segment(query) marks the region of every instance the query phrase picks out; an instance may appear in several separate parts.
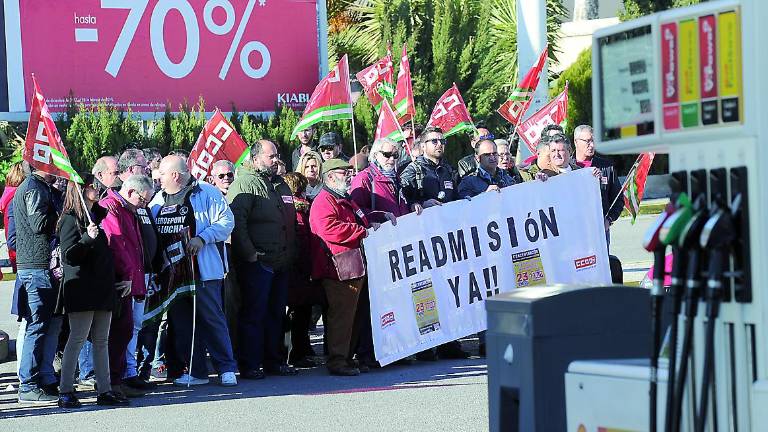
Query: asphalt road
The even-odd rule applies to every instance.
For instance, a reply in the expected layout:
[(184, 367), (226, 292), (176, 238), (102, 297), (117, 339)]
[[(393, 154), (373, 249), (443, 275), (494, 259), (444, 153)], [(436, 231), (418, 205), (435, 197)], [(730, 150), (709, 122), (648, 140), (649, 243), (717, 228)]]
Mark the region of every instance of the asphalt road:
[[(16, 360), (0, 363), (0, 428), (3, 432), (68, 430), (85, 431), (124, 430), (134, 432), (149, 430), (221, 431), (240, 430), (297, 431), (383, 431), (445, 430), (488, 431), (487, 400), (486, 360), (476, 357), (470, 359), (432, 362), (416, 362), (410, 365), (393, 365), (356, 377), (333, 377), (328, 375), (323, 367), (302, 370), (297, 377), (271, 377), (257, 381), (241, 381), (237, 387), (222, 387), (214, 383), (189, 389), (163, 383), (152, 393), (141, 399), (133, 399), (130, 407), (104, 409), (95, 405), (95, 393), (85, 393), (84, 408), (76, 411), (65, 411), (55, 406), (22, 405), (17, 402)], [(14, 318), (9, 314), (13, 282), (7, 281), (0, 284), (0, 328), (11, 334), (11, 339), (15, 340), (17, 328)], [(477, 339), (464, 341), (465, 348), (477, 353)], [(322, 343), (316, 335), (314, 343)]]
[[(445, 430), (488, 431), (487, 394), (487, 372), (485, 359), (475, 357), (462, 361), (416, 362), (410, 365), (394, 365), (356, 377), (330, 377), (323, 368), (305, 369), (296, 377), (272, 377), (259, 381), (241, 381), (239, 386), (226, 388), (214, 384), (188, 389), (163, 383), (152, 393), (143, 398), (132, 400), (133, 405), (127, 408), (105, 409), (95, 406), (95, 393), (85, 394), (85, 408), (75, 411), (65, 411), (54, 406), (34, 406), (17, 404), (16, 362), (12, 360), (0, 364), (0, 431), (50, 431), (54, 430), (101, 431), (118, 429), (132, 431), (154, 430), (217, 431), (243, 430), (296, 431), (383, 431)], [(640, 280), (650, 264), (651, 256), (641, 248), (642, 235), (656, 216), (640, 216), (635, 225), (631, 225), (628, 218), (621, 219), (613, 226), (611, 252), (622, 260), (625, 272), (625, 281)], [(3, 311), (10, 311), (12, 282), (0, 282), (0, 328), (15, 337), (17, 327), (13, 317)], [(476, 354), (477, 340), (464, 340), (465, 348)]]

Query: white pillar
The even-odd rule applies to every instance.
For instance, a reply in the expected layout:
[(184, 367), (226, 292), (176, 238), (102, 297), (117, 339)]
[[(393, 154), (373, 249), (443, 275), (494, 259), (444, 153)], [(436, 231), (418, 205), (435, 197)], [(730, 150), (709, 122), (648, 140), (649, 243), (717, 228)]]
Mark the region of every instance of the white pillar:
[[(519, 79), (523, 77), (528, 70), (534, 65), (547, 42), (546, 17), (546, 0), (517, 0), (517, 30)], [(546, 61), (541, 77), (532, 102), (526, 114), (526, 118), (538, 110), (548, 102), (548, 61)], [(520, 149), (522, 158), (526, 158), (532, 154), (521, 141)]]

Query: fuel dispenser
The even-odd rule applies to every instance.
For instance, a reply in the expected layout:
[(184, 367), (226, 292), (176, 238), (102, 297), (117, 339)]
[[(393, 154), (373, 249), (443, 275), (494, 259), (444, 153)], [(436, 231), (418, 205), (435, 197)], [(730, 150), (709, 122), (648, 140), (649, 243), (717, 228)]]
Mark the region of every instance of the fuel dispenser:
[[(647, 234), (644, 246), (659, 258), (670, 248), (674, 256), (671, 287), (662, 287), (664, 265), (655, 265), (654, 287), (649, 293), (652, 310), (660, 310), (662, 299), (669, 305), (673, 323), (663, 327), (652, 317), (647, 324), (651, 335), (646, 343), (652, 350), (650, 358), (630, 360), (572, 361), (565, 375), (567, 431), (768, 431), (768, 301), (768, 273), (768, 226), (764, 223), (768, 208), (768, 81), (762, 76), (768, 68), (768, 52), (760, 45), (768, 39), (768, 2), (757, 0), (722, 0), (663, 12), (600, 30), (593, 35), (593, 103), (596, 147), (603, 153), (668, 152), (674, 195), (669, 206)], [(667, 349), (659, 350), (659, 340), (666, 333)]]

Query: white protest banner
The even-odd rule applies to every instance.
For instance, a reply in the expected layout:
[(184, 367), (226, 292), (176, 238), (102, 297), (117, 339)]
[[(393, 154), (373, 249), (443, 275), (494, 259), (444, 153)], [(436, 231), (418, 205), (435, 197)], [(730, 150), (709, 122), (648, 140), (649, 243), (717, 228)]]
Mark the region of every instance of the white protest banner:
[(411, 214), (398, 218), (397, 225), (385, 224), (363, 241), (367, 260), (372, 326), (376, 358), (383, 366), (424, 350), (486, 329), (485, 299), (518, 287), (557, 284), (581, 284), (602, 285), (611, 283), (599, 185), (591, 170), (579, 170), (572, 173), (558, 175), (544, 182), (534, 181), (479, 195), (470, 201), (462, 200), (427, 209), (421, 215)]

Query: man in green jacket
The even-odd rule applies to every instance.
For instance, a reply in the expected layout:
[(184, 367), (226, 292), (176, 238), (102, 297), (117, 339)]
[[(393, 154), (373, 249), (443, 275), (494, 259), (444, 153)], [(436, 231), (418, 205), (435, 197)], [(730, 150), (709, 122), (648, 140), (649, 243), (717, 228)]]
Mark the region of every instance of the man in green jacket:
[(296, 370), (287, 364), (281, 349), (283, 337), (283, 318), (287, 299), (288, 271), (293, 260), (296, 218), (291, 190), (277, 174), (279, 154), (275, 144), (267, 140), (260, 140), (250, 147), (251, 158), (244, 163), (226, 195), (235, 219), (235, 226), (231, 237), (236, 269), (242, 292), (242, 302), (239, 329), (240, 341), (239, 362), (241, 379), (262, 379), (266, 374), (279, 375), (296, 375)]

